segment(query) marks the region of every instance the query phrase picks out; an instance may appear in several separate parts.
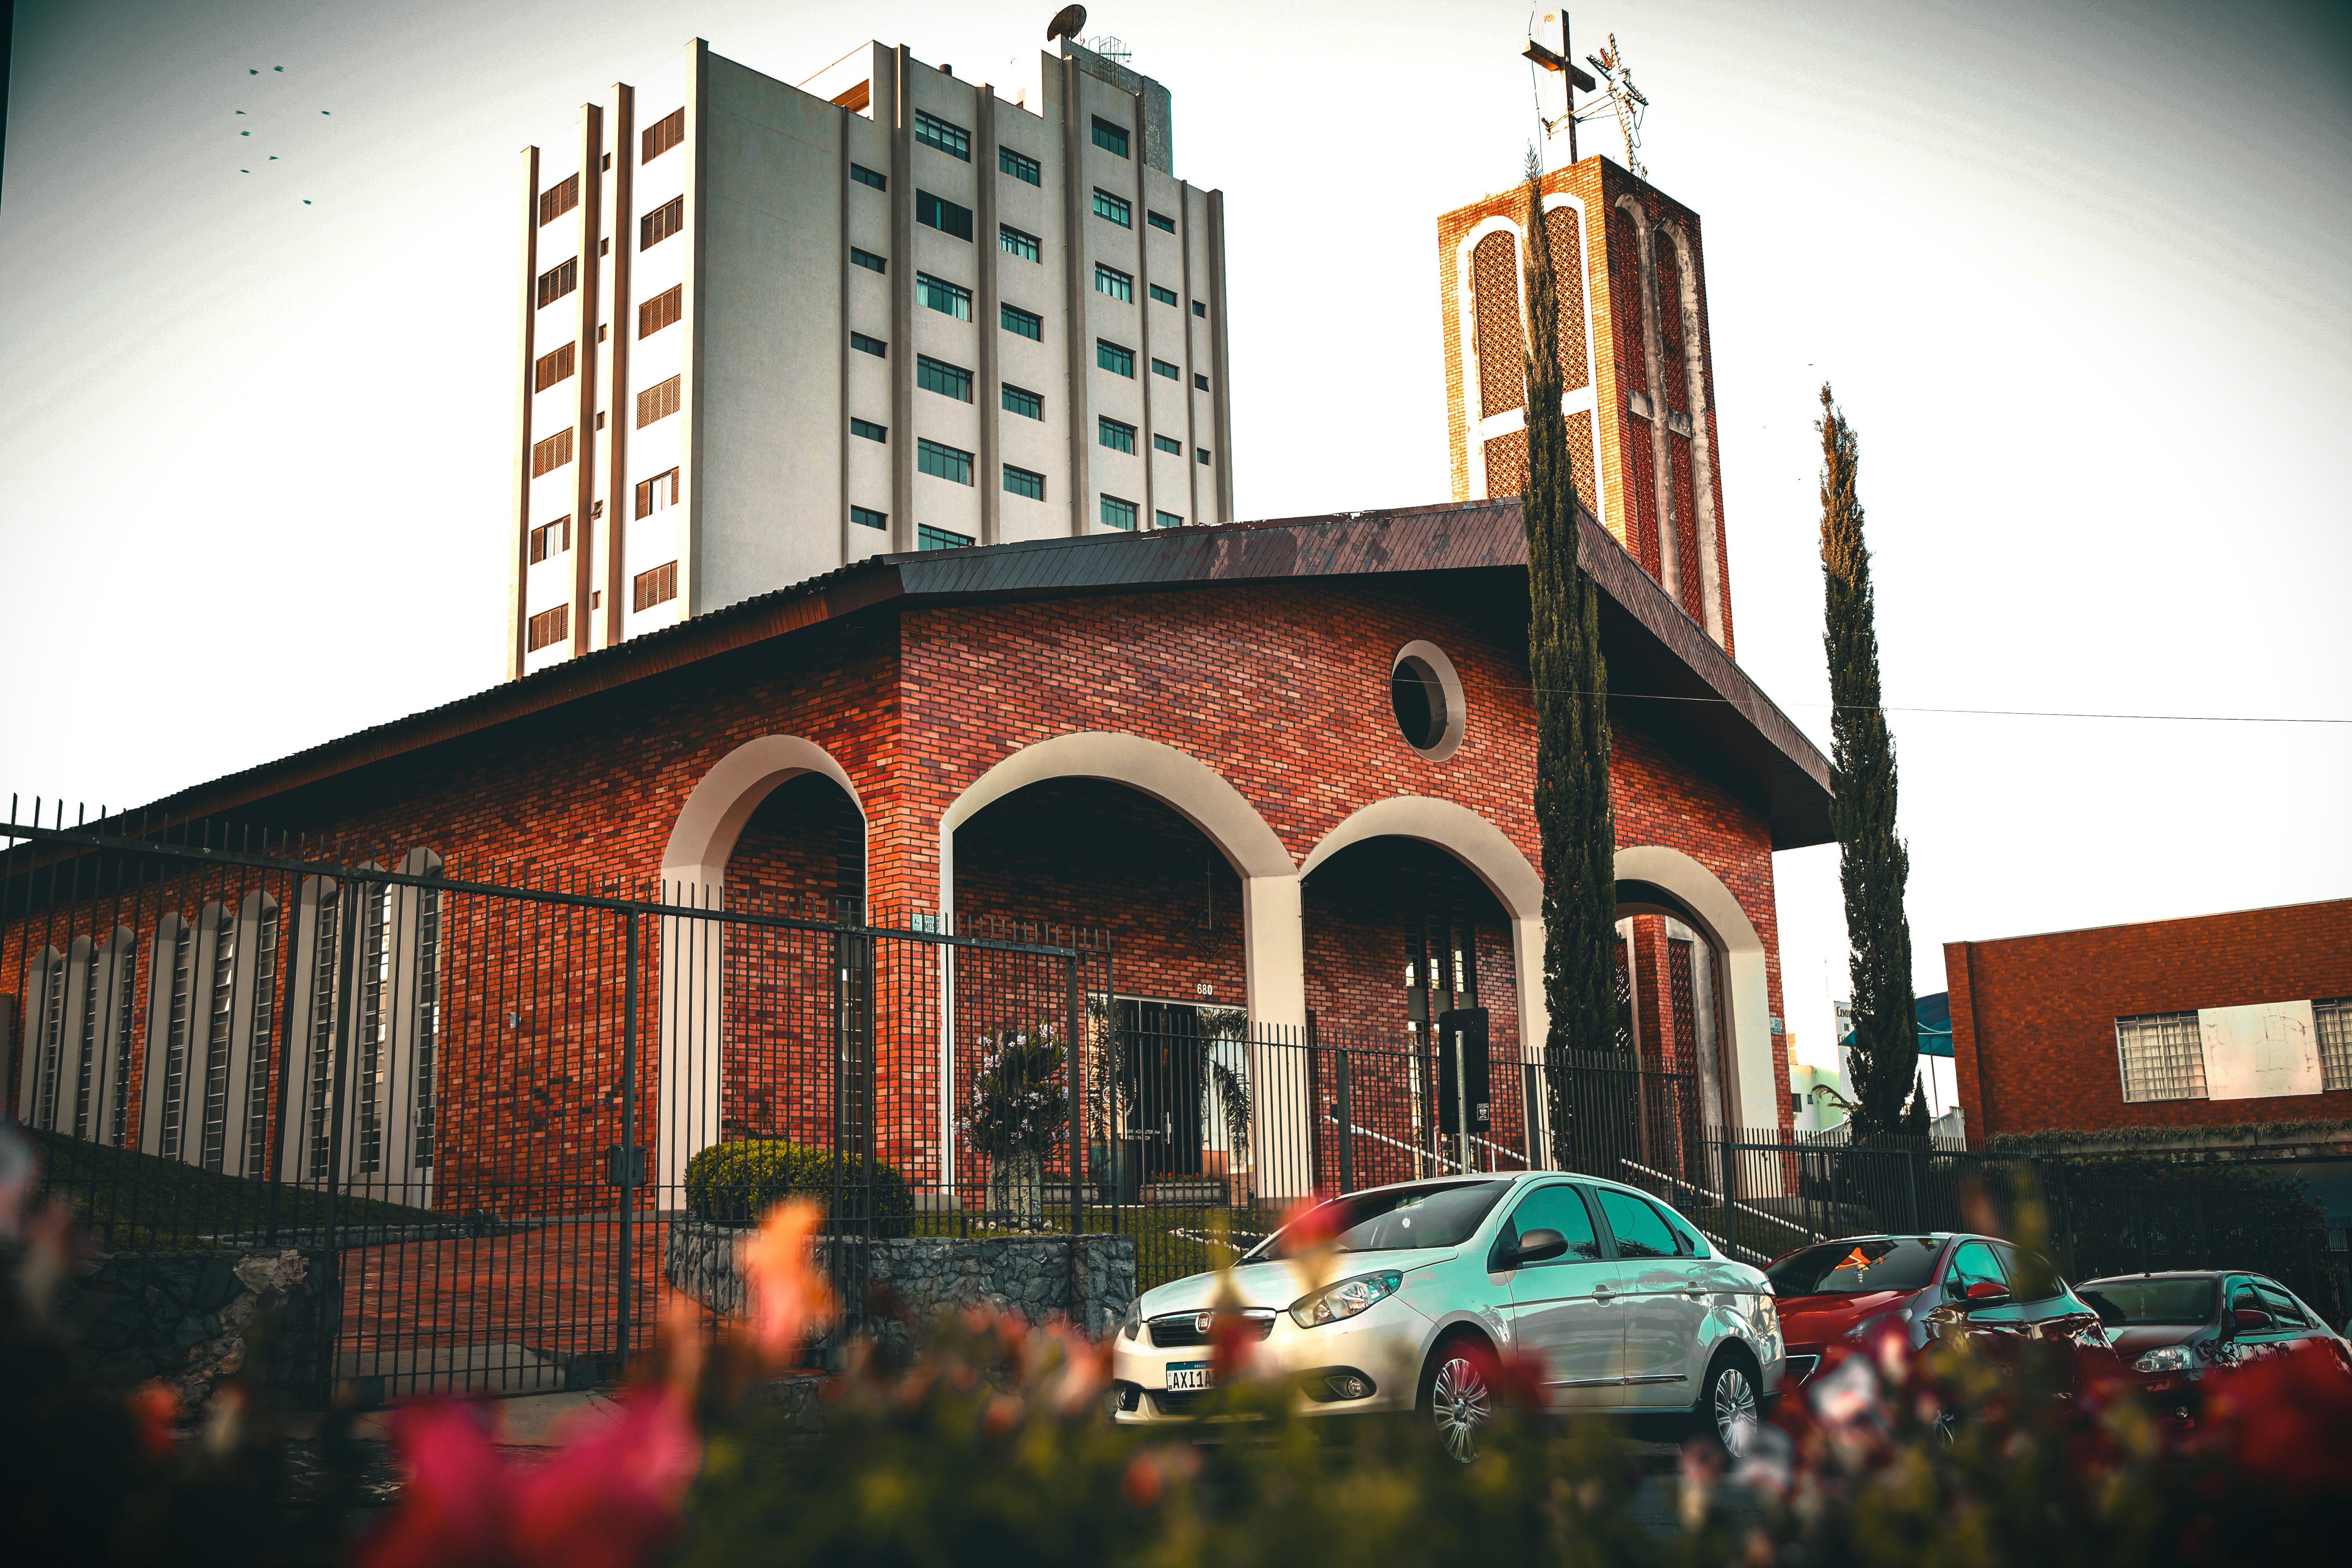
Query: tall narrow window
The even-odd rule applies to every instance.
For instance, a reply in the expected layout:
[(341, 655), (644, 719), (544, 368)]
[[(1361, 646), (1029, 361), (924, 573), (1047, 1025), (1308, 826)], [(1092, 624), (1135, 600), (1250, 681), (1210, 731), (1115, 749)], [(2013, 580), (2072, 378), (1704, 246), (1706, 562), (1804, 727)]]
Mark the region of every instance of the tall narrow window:
[(638, 393), (636, 403), (636, 425), (640, 429), (677, 413), (680, 405), (682, 376), (674, 375), (663, 382)]
[(919, 189), (916, 203), (916, 222), (957, 238), (970, 242), (975, 234), (971, 209)]
[(971, 289), (919, 271), (917, 282), (917, 301), (930, 309), (967, 321), (971, 320)]
[(206, 1013), (205, 1047), (202, 1096), (200, 1163), (205, 1170), (221, 1173), (227, 1146), (230, 1048), (235, 1022), (233, 1007), (236, 976), (236, 918), (233, 909), (223, 909), (215, 926)]
[(576, 207), (579, 200), (580, 180), (576, 173), (541, 192), (539, 199), (538, 222), (542, 226)]
[(435, 1164), (437, 1126), (437, 1070), (441, 1027), (441, 895), (436, 889), (421, 892), (417, 934), (417, 958), (414, 1113), (411, 1164), (416, 1170), (430, 1170)]
[(1037, 160), (1014, 151), (1006, 146), (999, 145), (999, 164), (1001, 172), (1034, 185), (1042, 185), (1041, 165)]
[(564, 260), (538, 277), (536, 286), (536, 300), (538, 308), (545, 308), (574, 291), (577, 287), (578, 265), (577, 257)]
[(915, 116), (914, 141), (966, 162), (970, 159), (970, 137), (967, 130), (919, 109)]
[(65, 1024), (69, 982), (68, 959), (52, 948), (47, 954), (41, 980), (39, 1026), (36, 1050), (29, 1066), (37, 1075), (38, 1086), (33, 1110), (35, 1127), (48, 1131), (56, 1130), (58, 1082), (62, 1070)]
[(633, 581), (633, 611), (641, 612), (675, 599), (677, 595), (677, 562), (672, 561), (635, 575)]
[(311, 1181), (330, 1177), (333, 1120), (333, 1074), (339, 986), (339, 933), (341, 919), (341, 900), (321, 889), (318, 898), (311, 963), (311, 989), (309, 1012), (305, 1144), (304, 1168)]
[(134, 940), (126, 932), (117, 940), (113, 973), (114, 1026), (112, 1044), (111, 1109), (108, 1136), (109, 1146), (121, 1148), (128, 1134), (128, 1089), (132, 1046), (132, 1029), (137, 975)]
[(658, 296), (640, 305), (638, 337), (643, 339), (679, 321), (682, 315), (682, 285), (675, 285)]
[(567, 342), (535, 361), (534, 390), (542, 392), (572, 376), (575, 372), (575, 343)]
[(641, 520), (677, 504), (678, 497), (678, 469), (675, 468), (638, 483), (635, 489), (635, 518)]
[(190, 1042), (194, 928), (183, 920), (174, 922), (168, 965), (169, 985), (164, 1042), (165, 1046), (159, 1149), (164, 1159), (178, 1159), (181, 1154), (184, 1127), (186, 1079)]
[(253, 952), (255, 978), (248, 1021), (249, 1059), (245, 1121), (245, 1176), (263, 1176), (267, 1159), (272, 1051), (275, 1032), (276, 994), (279, 930), (278, 913), (274, 904), (264, 901), (258, 914)]
[(392, 894), (388, 885), (367, 889), (359, 950), (357, 1033), (353, 1044), (353, 1097), (356, 1174), (376, 1174), (383, 1170), (383, 1095), (390, 1054), (390, 933)]
[(683, 227), (683, 199), (682, 195), (647, 214), (640, 221), (640, 249), (646, 249), (681, 232)]
[(919, 355), (918, 387), (968, 403), (973, 401), (971, 371), (926, 355)]
[(1092, 119), (1092, 140), (1094, 144), (1123, 158), (1129, 156), (1129, 132), (1125, 128), (1095, 115)]
[(646, 129), (641, 135), (641, 163), (648, 163), (682, 143), (684, 137), (684, 110), (680, 108)]
[(91, 1111), (91, 1091), (100, 1059), (102, 1011), (100, 990), (100, 952), (93, 941), (84, 970), (81, 1009), (71, 1134), (78, 1140), (89, 1138)]

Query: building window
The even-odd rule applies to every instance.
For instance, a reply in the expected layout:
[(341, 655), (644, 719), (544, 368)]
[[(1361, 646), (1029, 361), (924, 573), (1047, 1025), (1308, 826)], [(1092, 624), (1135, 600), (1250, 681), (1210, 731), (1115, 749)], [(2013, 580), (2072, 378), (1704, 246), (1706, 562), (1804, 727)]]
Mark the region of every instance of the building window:
[(1102, 524), (1108, 528), (1129, 531), (1136, 530), (1138, 519), (1138, 508), (1135, 502), (1105, 494), (1100, 497), (1100, 513)]
[(640, 612), (677, 598), (677, 562), (673, 561), (635, 575), (633, 580), (633, 612)]
[(2195, 1011), (2117, 1018), (2116, 1026), (2124, 1101), (2132, 1102), (2207, 1099), (2200, 1019)]
[(1156, 527), (1162, 529), (1179, 528), (1184, 525), (1184, 519), (1177, 514), (1163, 510), (1160, 510), (1155, 513)]
[(1134, 355), (1132, 351), (1102, 340), (1097, 340), (1097, 367), (1131, 379), (1134, 375)]
[(1155, 435), (1152, 438), (1154, 447), (1158, 451), (1182, 457), (1183, 446), (1180, 439), (1163, 435)]
[(1153, 301), (1171, 306), (1178, 304), (1178, 297), (1173, 291), (1158, 285), (1150, 285), (1150, 296)]
[(863, 165), (853, 163), (851, 166), (851, 176), (855, 182), (866, 185), (878, 191), (887, 191), (887, 180), (885, 174)]
[(850, 335), (850, 344), (854, 350), (877, 357), (887, 357), (887, 344), (884, 341), (861, 332), (853, 331)]
[(919, 438), (918, 471), (967, 485), (972, 484), (973, 454), (926, 438)]
[(650, 213), (640, 221), (640, 249), (644, 250), (683, 231), (683, 198), (681, 195)]
[(1003, 488), (1006, 491), (1042, 502), (1045, 498), (1045, 479), (1043, 474), (1022, 468), (1008, 463), (1003, 468)]
[(972, 295), (969, 289), (919, 272), (917, 290), (918, 302), (962, 321), (971, 321)]
[(529, 538), (529, 563), (538, 563), (570, 549), (570, 518), (568, 514), (563, 518), (531, 530)]
[(1120, 452), (1131, 454), (1135, 452), (1136, 426), (1111, 418), (1106, 416), (1098, 416), (1098, 442), (1102, 447)]
[(1040, 163), (1037, 160), (1000, 145), (999, 152), (999, 164), (1001, 172), (1036, 186), (1042, 186), (1042, 174)]
[(1148, 220), (1151, 227), (1171, 235), (1176, 232), (1176, 226), (1173, 220), (1167, 216), (1157, 212), (1148, 212)]
[(1130, 275), (1097, 262), (1094, 273), (1094, 290), (1121, 302), (1132, 302), (1132, 279)]
[(636, 426), (641, 429), (658, 420), (677, 414), (680, 408), (681, 377), (675, 375), (663, 382), (640, 393), (636, 402)]
[(542, 226), (578, 205), (580, 183), (576, 173), (541, 193), (539, 199), (538, 222)]
[(929, 525), (920, 525), (918, 530), (918, 549), (923, 551), (950, 549), (968, 546), (973, 542), (972, 538), (945, 529)]
[(1207, 316), (1205, 302), (1195, 299), (1192, 303), (1192, 315), (1204, 320)]
[(919, 110), (916, 114), (914, 140), (968, 163), (970, 156), (970, 138), (966, 129)]
[(573, 429), (567, 428), (535, 444), (532, 449), (532, 475), (535, 479), (572, 462)]
[(1001, 386), (1002, 405), (1004, 410), (1033, 419), (1043, 420), (1043, 395), (1006, 384)]
[(1196, 389), (1205, 391), (1210, 390), (1210, 384), (1208, 376), (1202, 373), (1196, 373), (1193, 377), (1193, 384)]
[(1129, 134), (1126, 129), (1096, 115), (1092, 120), (1092, 138), (1094, 144), (1123, 158), (1129, 157)]
[(887, 428), (882, 425), (853, 416), (849, 421), (851, 435), (877, 442), (887, 442)]
[(635, 518), (641, 520), (676, 505), (679, 491), (679, 470), (674, 468), (635, 485)]
[(2313, 1005), (2323, 1072), (2323, 1090), (2329, 1091), (2352, 1089), (2352, 998), (2315, 1001)]
[(682, 285), (674, 285), (662, 294), (640, 305), (638, 337), (643, 339), (678, 321), (682, 315)]
[(881, 274), (887, 273), (887, 261), (885, 258), (853, 245), (850, 249), (850, 259), (853, 265)]
[(568, 605), (561, 605), (530, 617), (528, 636), (528, 650), (534, 652), (564, 640), (568, 636)]
[(575, 371), (575, 344), (567, 342), (557, 349), (539, 358), (535, 364), (535, 391), (543, 391), (572, 376)]
[(539, 276), (537, 280), (536, 296), (538, 307), (544, 308), (574, 291), (577, 286), (577, 258), (566, 260)]
[(971, 209), (919, 189), (917, 194), (916, 218), (918, 223), (962, 240), (971, 241), (973, 237), (973, 216)]
[(1000, 246), (1003, 252), (1031, 262), (1038, 262), (1040, 258), (1040, 241), (1038, 237), (1008, 225), (1000, 225)]
[(1203, 447), (1197, 447), (1195, 451), (1196, 461), (1199, 465), (1205, 466), (1211, 465), (1212, 459), (1210, 449)]
[(972, 372), (925, 355), (919, 355), (918, 386), (967, 403), (973, 402)]
[(1035, 341), (1042, 341), (1042, 316), (1009, 304), (1001, 304), (1001, 322), (1003, 329)]
[[(246, 1169), (248, 1175), (263, 1172), (268, 1155), (267, 1130), (270, 1105), (270, 1045), (276, 1031), (276, 988), (278, 966), (278, 914), (275, 902), (263, 896), (255, 940), (256, 973), (247, 1026), (252, 1056), (247, 1071)], [(120, 1039), (127, 1044), (131, 1020), (130, 952), (126, 946), (123, 951), (116, 982), (121, 993)], [(121, 1146), (124, 1097), (117, 1093), (111, 1142)], [(118, 1056), (118, 1074), (128, 1066), (127, 1056)]]
[(1151, 367), (1154, 374), (1169, 379), (1181, 379), (1181, 373), (1179, 367), (1171, 362), (1154, 358), (1151, 362)]
[(1093, 209), (1096, 216), (1124, 227), (1131, 227), (1131, 205), (1127, 200), (1097, 187), (1093, 194)]
[(641, 138), (641, 163), (649, 163), (682, 142), (684, 136), (684, 115), (682, 107), (645, 130)]
[(853, 504), (849, 509), (850, 520), (856, 525), (879, 530), (887, 530), (887, 517), (885, 512)]

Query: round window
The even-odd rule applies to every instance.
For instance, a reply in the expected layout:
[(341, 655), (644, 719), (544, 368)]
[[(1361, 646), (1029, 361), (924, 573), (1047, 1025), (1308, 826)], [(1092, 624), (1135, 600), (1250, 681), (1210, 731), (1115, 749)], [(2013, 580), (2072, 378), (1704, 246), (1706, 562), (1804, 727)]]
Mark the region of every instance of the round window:
[(1400, 651), (1392, 667), (1391, 687), (1392, 710), (1400, 733), (1411, 747), (1429, 760), (1441, 760), (1452, 753), (1463, 738), (1465, 713), (1461, 684), (1450, 659), (1432, 644), (1417, 641)]

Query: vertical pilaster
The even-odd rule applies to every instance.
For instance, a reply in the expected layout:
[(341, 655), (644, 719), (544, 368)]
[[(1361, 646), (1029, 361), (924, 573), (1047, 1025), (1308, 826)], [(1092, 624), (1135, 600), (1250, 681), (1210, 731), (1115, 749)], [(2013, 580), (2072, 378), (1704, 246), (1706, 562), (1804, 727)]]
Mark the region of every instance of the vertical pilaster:
[(1073, 57), (1059, 60), (1063, 154), (1065, 331), (1071, 487), (1071, 533), (1081, 536), (1092, 531), (1090, 521), (1096, 511), (1091, 478), (1090, 333), (1087, 304), (1085, 150), (1088, 142), (1083, 130), (1078, 63)]
[[(604, 297), (596, 243), (602, 233), (603, 184), (599, 169), (604, 121), (600, 106), (583, 105), (580, 131), (580, 186), (576, 350), (576, 445), (573, 466), (574, 480), (571, 651), (573, 658), (585, 654), (591, 647), (591, 616), (595, 602), (593, 505), (601, 432), (596, 427), (599, 378), (596, 334)], [(619, 423), (617, 410), (611, 423)]]
[(521, 153), (522, 195), (518, 353), (515, 420), (515, 533), (510, 550), (509, 629), (507, 640), (507, 679), (519, 679), (522, 673), (527, 627), (526, 594), (530, 510), (533, 379), (535, 351), (539, 148), (526, 145)]
[(637, 151), (633, 88), (617, 83), (612, 88), (613, 121), (610, 140), (613, 178), (610, 207), (603, 229), (612, 245), (609, 373), (605, 484), (604, 646), (616, 646), (624, 636), (626, 542), (634, 510), (634, 487), (628, 482), (627, 447), (633, 427), (629, 361), (635, 335), (632, 276), (635, 254), (634, 172)]

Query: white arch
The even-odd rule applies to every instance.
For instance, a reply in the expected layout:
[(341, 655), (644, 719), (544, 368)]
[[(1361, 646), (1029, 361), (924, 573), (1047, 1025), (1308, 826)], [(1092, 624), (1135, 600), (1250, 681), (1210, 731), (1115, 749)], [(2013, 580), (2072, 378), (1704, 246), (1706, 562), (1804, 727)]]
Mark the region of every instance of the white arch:
[(1712, 871), (1685, 852), (1662, 846), (1619, 847), (1613, 862), (1618, 880), (1648, 882), (1670, 893), (1704, 924), (1725, 952), (1725, 984), (1730, 1016), (1738, 1114), (1744, 1126), (1778, 1126), (1782, 1089), (1774, 1067), (1767, 954), (1763, 941), (1734, 895)]
[(761, 803), (776, 786), (803, 773), (820, 773), (839, 785), (865, 817), (864, 805), (845, 767), (820, 745), (799, 736), (768, 735), (740, 744), (708, 770), (681, 808), (663, 854), (661, 876), (665, 883), (692, 882), (708, 889), (711, 905), (723, 895), (724, 871), (742, 828)]

